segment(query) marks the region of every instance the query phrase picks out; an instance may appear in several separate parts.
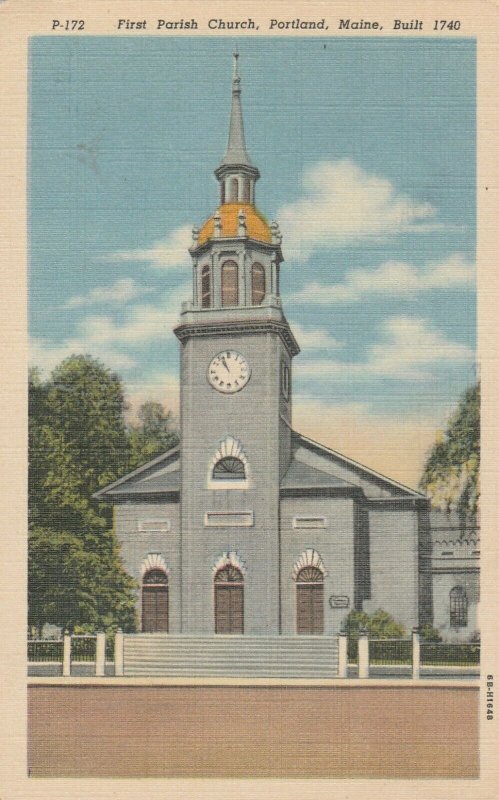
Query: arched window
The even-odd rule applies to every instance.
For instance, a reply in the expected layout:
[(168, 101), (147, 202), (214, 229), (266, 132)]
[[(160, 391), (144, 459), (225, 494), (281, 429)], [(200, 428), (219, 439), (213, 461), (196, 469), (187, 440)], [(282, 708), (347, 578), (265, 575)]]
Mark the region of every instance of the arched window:
[(262, 303), (265, 296), (265, 271), (263, 266), (258, 263), (252, 264), (251, 273), (251, 296), (253, 305), (259, 305)]
[(296, 577), (297, 593), (297, 633), (304, 635), (319, 635), (324, 633), (324, 609), (323, 572), (314, 565), (305, 565), (298, 573)]
[(221, 459), (214, 465), (212, 477), (217, 480), (244, 480), (246, 476), (245, 466), (242, 460), (236, 457), (228, 456)]
[(236, 261), (227, 261), (222, 265), (221, 276), (222, 300), (222, 306), (236, 306), (238, 303), (238, 267)]
[(450, 626), (455, 628), (460, 627), (466, 627), (468, 623), (468, 602), (466, 592), (462, 586), (455, 586), (450, 592)]
[(250, 180), (246, 178), (245, 180), (244, 178), (243, 189), (243, 196), (242, 200), (246, 203), (250, 203)]
[(244, 599), (243, 576), (241, 570), (231, 564), (227, 564), (216, 572), (214, 580), (215, 598), (215, 633), (222, 634), (242, 634), (244, 630)]
[(142, 632), (168, 632), (168, 576), (163, 569), (150, 569), (144, 575), (142, 581)]
[(202, 301), (201, 304), (202, 308), (211, 308), (211, 277), (210, 266), (206, 264), (202, 266), (201, 275), (201, 297)]
[(229, 202), (234, 203), (238, 201), (238, 181), (237, 177), (230, 178), (229, 187)]

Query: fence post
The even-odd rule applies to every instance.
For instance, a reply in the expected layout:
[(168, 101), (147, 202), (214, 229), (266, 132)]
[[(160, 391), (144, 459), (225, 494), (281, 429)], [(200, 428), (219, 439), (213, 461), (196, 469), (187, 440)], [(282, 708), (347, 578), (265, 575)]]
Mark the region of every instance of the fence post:
[(358, 646), (358, 678), (369, 678), (369, 646), (368, 633), (366, 629), (361, 629), (359, 633)]
[(420, 679), (420, 635), (418, 627), (412, 627), (412, 679)]
[(71, 637), (68, 631), (65, 629), (63, 636), (63, 666), (62, 675), (66, 677), (71, 676)]
[(100, 677), (105, 675), (105, 649), (106, 639), (105, 632), (99, 630), (96, 635), (96, 650), (95, 673), (96, 676)]
[(348, 674), (348, 655), (347, 651), (348, 639), (347, 633), (344, 631), (340, 631), (338, 638), (338, 677), (342, 678), (346, 678)]
[(115, 635), (114, 654), (114, 665), (115, 663), (114, 672), (115, 676), (124, 676), (124, 638), (122, 629), (118, 628)]

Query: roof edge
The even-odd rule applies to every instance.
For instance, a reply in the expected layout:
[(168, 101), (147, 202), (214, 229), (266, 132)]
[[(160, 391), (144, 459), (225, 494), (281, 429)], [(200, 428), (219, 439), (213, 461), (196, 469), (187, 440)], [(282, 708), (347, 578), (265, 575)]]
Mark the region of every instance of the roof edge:
[(168, 457), (178, 452), (180, 456), (180, 444), (179, 444), (147, 462), (143, 465), (128, 473), (124, 476), (111, 483), (94, 493), (93, 493), (92, 497), (96, 499), (105, 495), (110, 490), (124, 483), (130, 479), (138, 475), (159, 464)]
[(309, 445), (337, 458), (356, 469), (368, 474), (372, 476), (385, 484), (393, 486), (400, 490), (406, 492), (411, 496), (427, 500), (427, 496), (423, 494), (368, 467), (320, 443), (293, 430), (293, 436), (304, 442), (306, 446)]

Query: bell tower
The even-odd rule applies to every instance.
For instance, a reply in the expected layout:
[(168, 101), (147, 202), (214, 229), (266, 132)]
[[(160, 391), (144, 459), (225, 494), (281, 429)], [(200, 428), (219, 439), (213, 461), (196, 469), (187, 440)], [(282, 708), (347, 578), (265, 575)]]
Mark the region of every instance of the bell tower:
[[(194, 227), (190, 252), (193, 264), (193, 300), (182, 305), (180, 324), (174, 329), (181, 347), (181, 435), (182, 631), (192, 633), (232, 632), (259, 635), (279, 634), (281, 630), (279, 499), (279, 483), (289, 464), (291, 441), (291, 361), (300, 350), (283, 312), (279, 292), (279, 270), (283, 260), (278, 223), (269, 223), (255, 206), (255, 185), (260, 175), (248, 156), (245, 142), (238, 57), (235, 53), (227, 150), (215, 173), (219, 183), (220, 205), (201, 227)], [(237, 571), (243, 582), (237, 609), (237, 624), (232, 631), (225, 618), (231, 614), (229, 605), (223, 612), (225, 622), (217, 621), (217, 598), (225, 595), (208, 584), (215, 579), (215, 564), (229, 552), (243, 567)], [(207, 608), (206, 599), (212, 597), (213, 608)]]

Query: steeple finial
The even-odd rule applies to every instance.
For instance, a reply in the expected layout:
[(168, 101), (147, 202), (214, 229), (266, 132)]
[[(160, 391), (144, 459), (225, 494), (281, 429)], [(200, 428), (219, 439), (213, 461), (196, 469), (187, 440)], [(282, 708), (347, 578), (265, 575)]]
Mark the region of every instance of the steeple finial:
[(251, 161), (248, 155), (245, 142), (241, 101), (241, 81), (239, 73), (239, 53), (236, 46), (233, 56), (232, 99), (230, 117), (228, 142), (226, 152), (220, 166), (242, 165), (251, 167)]

